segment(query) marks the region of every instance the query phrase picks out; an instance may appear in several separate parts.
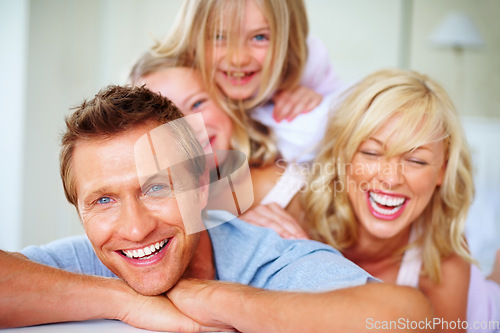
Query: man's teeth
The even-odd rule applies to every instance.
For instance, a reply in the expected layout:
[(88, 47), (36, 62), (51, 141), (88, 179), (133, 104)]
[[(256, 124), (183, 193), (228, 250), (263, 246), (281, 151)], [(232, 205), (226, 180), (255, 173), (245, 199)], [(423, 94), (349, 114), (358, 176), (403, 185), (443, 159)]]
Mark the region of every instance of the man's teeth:
[[(371, 206), (377, 213), (385, 215), (390, 215), (394, 214), (401, 209), (403, 205), (407, 198), (401, 197), (396, 197), (380, 194), (381, 193), (370, 192), (369, 197)], [(379, 206), (392, 207), (394, 208), (384, 208)]]
[(166, 243), (168, 243), (168, 239), (166, 239), (141, 249), (129, 250), (122, 250), (123, 254), (130, 258), (141, 259), (146, 259), (155, 254), (161, 249), (163, 248)]

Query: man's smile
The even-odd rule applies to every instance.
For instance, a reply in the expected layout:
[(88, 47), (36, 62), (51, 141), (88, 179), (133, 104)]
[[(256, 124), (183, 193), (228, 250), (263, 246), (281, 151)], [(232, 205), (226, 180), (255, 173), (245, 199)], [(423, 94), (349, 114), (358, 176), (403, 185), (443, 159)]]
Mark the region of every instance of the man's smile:
[(161, 251), (164, 247), (168, 243), (170, 239), (166, 239), (161, 241), (142, 248), (135, 249), (121, 250), (122, 253), (129, 258), (139, 259), (143, 260), (144, 259), (148, 259), (156, 254)]

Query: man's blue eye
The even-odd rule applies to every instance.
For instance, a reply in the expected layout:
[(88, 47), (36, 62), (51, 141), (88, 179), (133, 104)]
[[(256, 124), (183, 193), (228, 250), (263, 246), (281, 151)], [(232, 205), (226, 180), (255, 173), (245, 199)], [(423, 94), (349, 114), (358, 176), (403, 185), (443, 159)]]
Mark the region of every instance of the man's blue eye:
[(149, 191), (153, 192), (158, 191), (163, 189), (165, 187), (162, 185), (153, 185), (150, 189)]
[(108, 197), (104, 197), (100, 198), (96, 201), (100, 204), (107, 204), (111, 202), (111, 199)]
[(171, 187), (163, 184), (156, 184), (151, 186), (150, 186), (146, 192), (145, 191), (145, 195), (152, 197), (167, 197), (171, 195), (170, 188)]

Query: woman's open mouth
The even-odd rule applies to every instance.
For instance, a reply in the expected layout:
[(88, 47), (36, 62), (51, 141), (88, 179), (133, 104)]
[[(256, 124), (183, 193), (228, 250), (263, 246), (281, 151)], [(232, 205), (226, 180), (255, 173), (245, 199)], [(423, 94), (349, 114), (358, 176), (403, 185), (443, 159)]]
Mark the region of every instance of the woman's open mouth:
[(384, 193), (380, 192), (368, 191), (367, 193), (368, 207), (371, 213), (376, 217), (380, 219), (389, 220), (395, 219), (401, 215), (409, 199), (404, 196)]

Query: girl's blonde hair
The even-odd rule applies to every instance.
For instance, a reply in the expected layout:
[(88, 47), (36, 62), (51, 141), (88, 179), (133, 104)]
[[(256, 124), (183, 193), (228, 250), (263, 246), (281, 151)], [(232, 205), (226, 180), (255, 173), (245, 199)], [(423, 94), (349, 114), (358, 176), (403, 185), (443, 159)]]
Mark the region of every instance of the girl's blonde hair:
[(239, 126), (247, 130), (252, 145), (250, 160), (256, 165), (268, 165), (276, 160), (277, 148), (270, 132), (266, 127), (250, 118), (246, 112), (268, 101), (276, 91), (289, 89), (298, 85), (302, 76), (307, 58), (307, 49), (306, 40), (308, 33), (308, 23), (306, 10), (303, 0), (253, 0), (261, 10), (270, 27), (270, 43), (262, 71), (261, 85), (255, 96), (248, 99), (235, 101), (225, 97), (217, 87), (214, 78), (214, 67), (207, 63), (207, 53), (211, 48), (209, 43), (216, 43), (215, 37), (223, 33), (226, 39), (229, 57), (238, 51), (238, 32), (243, 28), (244, 14), (246, 0), (184, 0), (171, 29), (164, 40), (157, 42), (152, 50), (158, 57), (174, 57), (179, 56), (188, 61), (202, 73), (202, 77), (210, 94), (216, 98), (221, 106), (228, 112)]
[[(242, 121), (237, 121), (234, 117), (234, 113), (228, 112), (223, 108), (229, 116), (233, 124), (233, 131), (230, 144), (231, 148), (242, 152), (249, 156), (249, 163), (253, 166), (258, 166), (263, 165), (267, 158), (274, 160), (274, 156), (267, 157), (273, 146), (269, 148), (250, 139), (248, 132), (247, 126), (243, 126)], [(140, 85), (141, 79), (150, 74), (174, 67), (186, 67), (191, 68), (189, 59), (180, 56), (172, 57), (159, 57), (150, 52), (145, 52), (133, 65), (129, 75), (129, 82), (134, 85)], [(258, 129), (257, 125), (252, 125)]]
[[(207, 47), (209, 43), (216, 43), (216, 35), (224, 34), (226, 38), (229, 56), (237, 52), (238, 44), (238, 33), (243, 27), (244, 13), (246, 0), (185, 0), (182, 5), (171, 29), (164, 40), (158, 43), (153, 47), (153, 51), (159, 56), (181, 56), (192, 61), (193, 65), (200, 70), (207, 87), (215, 88), (213, 77), (213, 68), (207, 62)], [(306, 38), (308, 34), (308, 23), (306, 10), (303, 0), (253, 0), (261, 10), (270, 27), (270, 44), (263, 68), (262, 84), (256, 96), (248, 100), (243, 101), (243, 107), (248, 110), (268, 100), (278, 90), (291, 88), (298, 85), (304, 69), (307, 57)]]
[(436, 188), (430, 202), (414, 226), (422, 230), (421, 237), (407, 246), (421, 246), (423, 250), (423, 272), (436, 282), (440, 283), (441, 271), (441, 260), (453, 254), (457, 254), (472, 263), (463, 233), (468, 209), (473, 200), (474, 190), (470, 152), (456, 111), (450, 98), (439, 84), (425, 76), (415, 72), (396, 69), (389, 69), (376, 72), (368, 76), (348, 92), (344, 100), (329, 120), (327, 131), (321, 145), (321, 149), (315, 161), (308, 189), (303, 198), (307, 218), (311, 223), (310, 227), (315, 238), (342, 250), (354, 245), (357, 241), (357, 222), (348, 198), (346, 172), (346, 166), (350, 164), (360, 144), (371, 136), (393, 116), (399, 115), (387, 152), (388, 157), (399, 155), (431, 142), (443, 140), (445, 145), (445, 158), (446, 168), (443, 183)]

